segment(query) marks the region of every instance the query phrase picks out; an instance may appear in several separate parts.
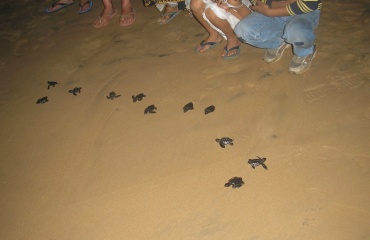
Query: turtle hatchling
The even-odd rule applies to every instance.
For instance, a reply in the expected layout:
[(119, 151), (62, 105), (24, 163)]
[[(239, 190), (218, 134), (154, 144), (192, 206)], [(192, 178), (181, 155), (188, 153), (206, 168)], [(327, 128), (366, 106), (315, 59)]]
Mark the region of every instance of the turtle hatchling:
[(266, 158), (261, 158), (257, 156), (257, 159), (250, 159), (248, 160), (248, 164), (250, 164), (254, 170), (255, 168), (256, 167), (260, 165), (264, 167), (263, 168), (267, 170), (268, 169), (264, 162), (266, 161)]
[(58, 82), (52, 81), (47, 81), (48, 85), (47, 89), (49, 89), (51, 87), (55, 87), (56, 84), (60, 84)]
[(107, 99), (115, 100), (113, 99), (116, 98), (117, 98), (121, 96), (122, 95), (118, 95), (114, 92), (110, 92), (108, 96), (107, 95)]
[(142, 93), (141, 93), (135, 96), (134, 95), (132, 96), (133, 102), (140, 101), (145, 97), (147, 96)]
[(244, 183), (244, 182), (241, 177), (235, 177), (231, 178), (227, 183), (226, 182), (224, 186), (227, 187), (232, 186), (232, 188), (237, 188), (241, 187)]
[(43, 97), (37, 100), (36, 104), (43, 104), (49, 101), (47, 96), (46, 96), (44, 97)]
[(230, 145), (233, 146), (233, 139), (227, 137), (223, 137), (220, 139), (215, 139), (215, 141), (219, 143), (219, 145), (223, 148), (225, 148), (226, 145)]
[(76, 93), (81, 93), (81, 89), (83, 88), (80, 87), (75, 87), (74, 89), (70, 90), (69, 89), (69, 93), (71, 93), (76, 96), (78, 94)]
[(184, 106), (183, 109), (184, 113), (188, 111), (189, 110), (193, 110), (194, 109), (193, 104), (194, 103), (190, 102)]
[(144, 114), (151, 113), (156, 113), (155, 109), (156, 111), (157, 108), (153, 105), (148, 106), (144, 111)]
[(205, 115), (206, 115), (214, 111), (215, 110), (215, 106), (212, 105), (208, 107), (205, 109)]

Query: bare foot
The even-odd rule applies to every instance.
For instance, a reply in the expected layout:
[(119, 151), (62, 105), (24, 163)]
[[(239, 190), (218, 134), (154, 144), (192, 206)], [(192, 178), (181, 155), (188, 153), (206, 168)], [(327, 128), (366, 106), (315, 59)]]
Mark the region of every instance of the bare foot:
[[(221, 42), (222, 42), (222, 37), (218, 34), (214, 34), (210, 35), (204, 40), (200, 43), (198, 44), (195, 51), (199, 53), (203, 53), (212, 48), (217, 44)], [(206, 44), (208, 43), (215, 43), (213, 44)]]
[(157, 23), (164, 24), (169, 22), (174, 16), (174, 14), (178, 13), (180, 11), (176, 5), (176, 7), (172, 7), (168, 4), (167, 3), (164, 9), (161, 13), (160, 17), (157, 19)]
[(104, 27), (108, 24), (111, 19), (117, 15), (117, 10), (115, 9), (110, 10), (112, 11), (107, 12), (105, 8), (104, 10), (101, 14), (94, 22), (93, 24), (95, 28), (100, 28)]
[(83, 12), (89, 9), (90, 7), (90, 3), (92, 0), (89, 1), (87, 0), (84, 1), (80, 0), (79, 5), (79, 12)]
[(119, 23), (122, 26), (127, 26), (132, 25), (135, 21), (135, 10), (131, 7), (127, 9), (122, 9), (122, 12)]
[(49, 7), (46, 9), (50, 12), (53, 12), (61, 8), (62, 5), (65, 5), (73, 3), (73, 0), (61, 0), (59, 1), (54, 4), (53, 4)]
[(231, 56), (237, 54), (238, 50), (237, 48), (233, 49), (231, 48), (238, 46), (240, 46), (240, 41), (237, 39), (228, 39), (227, 45), (226, 48), (228, 49), (232, 49), (232, 50), (228, 51), (225, 50), (225, 48), (222, 52), (221, 56), (223, 57), (227, 56)]

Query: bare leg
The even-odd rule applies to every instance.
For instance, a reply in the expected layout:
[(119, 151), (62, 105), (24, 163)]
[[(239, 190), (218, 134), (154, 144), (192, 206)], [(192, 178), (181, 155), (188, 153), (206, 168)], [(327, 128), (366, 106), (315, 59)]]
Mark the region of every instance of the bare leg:
[[(226, 35), (227, 39), (227, 49), (231, 49), (232, 47), (239, 46), (240, 44), (239, 40), (238, 40), (236, 35), (230, 25), (226, 20), (218, 18), (211, 9), (206, 9), (206, 15), (208, 19), (213, 25), (219, 29)], [(227, 53), (224, 49), (221, 55), (222, 56), (230, 56), (236, 54), (237, 50), (238, 49), (235, 49), (228, 52)]]
[(113, 7), (112, 2), (112, 0), (102, 0), (103, 2), (104, 8), (102, 12), (99, 17), (95, 20), (93, 25), (94, 25), (95, 28), (101, 28), (107, 25), (112, 18), (117, 15), (117, 10)]
[(100, 16), (102, 17), (105, 16), (113, 14), (115, 10), (112, 3), (112, 0), (102, 0), (104, 7), (104, 8)]
[(131, 3), (131, 0), (122, 0), (122, 11), (120, 21), (120, 25), (123, 26), (127, 26), (133, 24), (135, 20), (135, 13)]
[(175, 13), (179, 12), (178, 6), (177, 5), (173, 6), (169, 5), (171, 4), (166, 4), (163, 11), (162, 11), (160, 16), (157, 20), (158, 23), (166, 23), (170, 18), (171, 13)]
[[(204, 19), (202, 15), (205, 9), (205, 5), (202, 0), (192, 0), (190, 4), (191, 4), (191, 9), (193, 13), (193, 15), (209, 34), (209, 36), (203, 41), (208, 42), (218, 42), (222, 41), (222, 38), (217, 31), (212, 28)], [(203, 47), (200, 45), (197, 46), (197, 50), (201, 53), (206, 51), (206, 50), (211, 46), (207, 45)]]

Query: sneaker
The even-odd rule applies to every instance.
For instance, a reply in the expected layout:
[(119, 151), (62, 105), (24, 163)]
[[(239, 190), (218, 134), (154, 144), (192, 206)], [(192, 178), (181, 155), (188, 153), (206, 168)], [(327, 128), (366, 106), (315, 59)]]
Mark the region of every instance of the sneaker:
[(282, 45), (277, 48), (272, 49), (268, 49), (265, 51), (264, 60), (264, 61), (268, 63), (272, 63), (277, 61), (280, 60), (283, 55), (284, 50), (290, 47), (290, 45), (284, 42)]
[(294, 73), (299, 74), (304, 72), (308, 70), (310, 66), (312, 61), (316, 54), (316, 47), (314, 44), (314, 49), (312, 53), (308, 55), (303, 57), (293, 56), (289, 66), (289, 71)]

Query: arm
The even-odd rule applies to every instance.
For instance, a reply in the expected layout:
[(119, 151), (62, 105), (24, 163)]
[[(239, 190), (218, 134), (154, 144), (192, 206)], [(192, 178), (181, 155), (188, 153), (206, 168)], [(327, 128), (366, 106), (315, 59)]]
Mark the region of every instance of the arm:
[(306, 13), (313, 11), (317, 9), (321, 9), (321, 0), (290, 0), (284, 1), (262, 0), (255, 0), (255, 6), (251, 8), (253, 10), (267, 16), (274, 17), (285, 16), (289, 16)]
[(235, 1), (237, 2), (236, 5), (232, 4), (229, 4), (227, 1), (225, 2), (221, 0), (219, 0), (217, 3), (218, 7), (219, 7), (223, 9), (240, 20), (250, 14), (250, 10), (240, 1)]
[(261, 2), (260, 0), (256, 0), (255, 5), (251, 7), (252, 10), (259, 13), (263, 14), (263, 15), (271, 17), (288, 16), (290, 15), (286, 7), (288, 5), (289, 5), (288, 1), (284, 2), (273, 2), (271, 3), (271, 7), (265, 3)]

